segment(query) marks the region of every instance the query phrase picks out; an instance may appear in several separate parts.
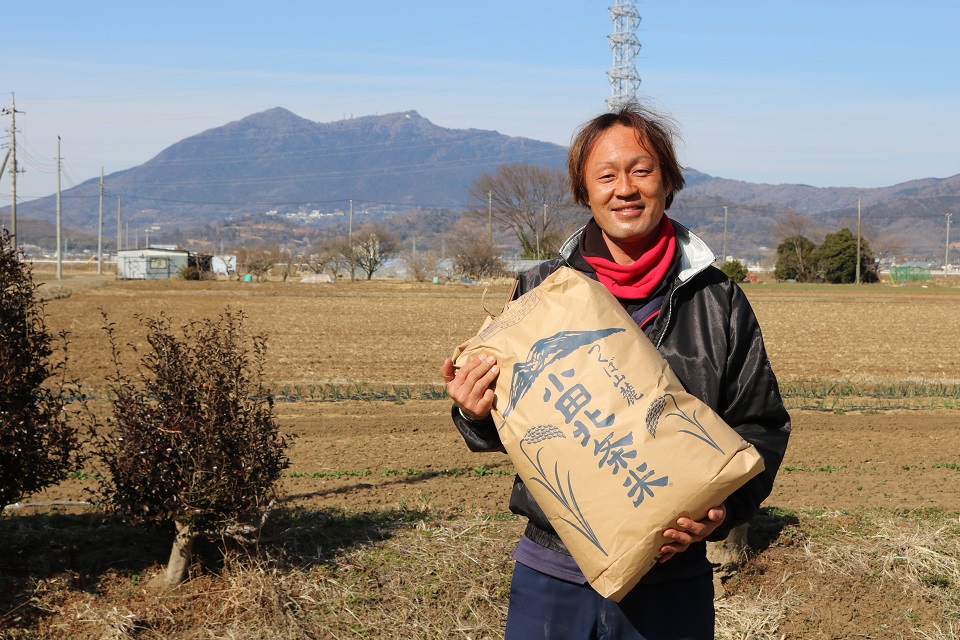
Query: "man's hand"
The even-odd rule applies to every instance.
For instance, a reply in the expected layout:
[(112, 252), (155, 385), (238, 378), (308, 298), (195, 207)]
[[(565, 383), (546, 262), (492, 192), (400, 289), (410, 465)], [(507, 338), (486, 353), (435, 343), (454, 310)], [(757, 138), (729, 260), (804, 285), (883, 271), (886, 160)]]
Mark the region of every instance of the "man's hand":
[(480, 421), (490, 415), (495, 397), (493, 385), (499, 373), (499, 368), (494, 357), (489, 355), (482, 355), (455, 370), (451, 358), (445, 359), (441, 371), (448, 394), (460, 408), (466, 418)]
[(663, 535), (672, 541), (660, 547), (661, 555), (659, 559), (660, 564), (667, 561), (675, 554), (686, 551), (690, 545), (703, 540), (711, 534), (716, 528), (722, 524), (726, 517), (726, 506), (722, 504), (710, 509), (704, 519), (699, 521), (694, 521), (683, 516), (677, 520), (677, 527), (664, 530)]

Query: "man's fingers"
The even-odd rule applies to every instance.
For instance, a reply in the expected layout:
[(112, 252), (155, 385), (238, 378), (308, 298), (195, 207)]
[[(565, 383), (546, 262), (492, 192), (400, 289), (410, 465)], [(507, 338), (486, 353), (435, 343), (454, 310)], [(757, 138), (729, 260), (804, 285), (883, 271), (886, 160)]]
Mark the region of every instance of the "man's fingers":
[(721, 505), (710, 510), (708, 516), (710, 519), (718, 524), (722, 524), (726, 517), (727, 511), (725, 505), (721, 503)]
[(449, 358), (445, 359), (441, 369), (448, 394), (468, 417), (489, 415), (495, 396), (492, 386), (500, 372), (494, 357), (487, 355), (482, 355), (467, 362), (457, 370)]
[(490, 356), (482, 356), (461, 368), (459, 375), (462, 379), (463, 386), (474, 389), (485, 390), (493, 381), (499, 372), (495, 359)]
[(455, 378), (455, 371), (453, 363), (450, 358), (446, 358), (443, 363), (441, 370), (441, 374), (443, 378), (445, 383), (451, 383)]

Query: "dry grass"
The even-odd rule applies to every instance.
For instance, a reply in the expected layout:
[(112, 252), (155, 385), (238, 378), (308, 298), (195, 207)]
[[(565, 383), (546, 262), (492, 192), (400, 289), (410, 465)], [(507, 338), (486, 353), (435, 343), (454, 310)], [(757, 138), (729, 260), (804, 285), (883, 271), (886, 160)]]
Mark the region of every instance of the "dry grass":
[[(2, 620), (1, 638), (158, 639), (164, 638), (249, 639), (462, 638), (476, 640), (502, 637), (511, 571), (509, 553), (524, 524), (514, 517), (477, 514), (448, 517), (422, 505), (414, 509), (355, 514), (337, 511), (284, 513), (272, 524), (257, 554), (210, 544), (202, 567), (195, 568), (193, 578), (173, 592), (154, 592), (146, 586), (150, 576), (162, 569), (156, 555), (126, 560), (123, 566), (95, 566), (93, 559), (80, 563), (84, 570), (67, 572), (58, 578), (32, 579), (18, 609), (22, 619), (8, 613)], [(821, 585), (850, 584), (878, 592), (895, 589), (903, 603), (898, 630), (867, 637), (936, 640), (960, 639), (957, 587), (960, 583), (960, 522), (943, 514), (872, 512), (804, 513), (784, 518), (764, 553), (749, 560), (738, 578), (744, 588), (717, 599), (717, 637), (722, 640), (777, 640), (815, 636), (796, 633), (804, 611), (829, 605), (816, 597)], [(59, 544), (49, 530), (70, 528), (39, 521), (17, 529), (21, 544)], [(903, 619), (918, 602), (943, 613), (938, 619)], [(766, 582), (751, 581), (752, 562), (769, 557), (780, 558), (764, 570)], [(137, 543), (123, 529), (115, 529), (102, 540), (113, 547)], [(96, 534), (97, 522), (88, 516), (65, 535)], [(813, 592), (801, 587), (811, 581), (819, 585)]]
[[(746, 563), (733, 595), (717, 599), (717, 637), (723, 640), (782, 640), (786, 638), (850, 637), (939, 640), (959, 640), (960, 636), (960, 524), (956, 515), (925, 511), (894, 513), (885, 509), (854, 512), (800, 513), (798, 523), (783, 530), (773, 548), (763, 552), (776, 558), (753, 566), (762, 556)], [(845, 635), (822, 636), (815, 630), (849, 616)], [(883, 610), (856, 611), (856, 607), (872, 607), (881, 602), (891, 608)], [(835, 625), (831, 633), (845, 633)]]
[[(960, 579), (960, 519), (922, 512), (907, 518), (901, 515), (887, 514), (853, 528), (843, 526), (834, 534), (809, 539), (803, 547), (810, 566), (823, 576), (842, 576), (877, 584), (877, 588), (896, 590), (902, 594), (905, 602), (923, 601), (943, 613), (943, 621), (910, 629), (918, 637), (956, 640), (960, 635)], [(902, 611), (909, 617), (913, 611), (908, 607)]]
[(721, 640), (781, 640), (780, 628), (785, 618), (787, 603), (790, 599), (789, 589), (785, 594), (773, 596), (760, 592), (755, 596), (749, 597), (738, 595), (718, 600), (716, 604), (716, 639)]
[[(165, 638), (253, 639), (354, 638), (501, 638), (509, 587), (509, 551), (523, 527), (517, 518), (479, 515), (449, 520), (425, 509), (352, 515), (336, 511), (282, 514), (257, 553), (209, 544), (204, 566), (194, 567), (193, 578), (173, 591), (155, 591), (147, 586), (151, 576), (163, 570), (156, 558), (139, 572), (134, 568), (147, 562), (128, 562), (122, 567), (86, 566), (84, 572), (70, 572), (69, 580), (27, 579), (18, 585), (22, 594), (18, 607), (5, 602), (0, 623), (0, 638), (160, 639)], [(48, 523), (41, 521), (17, 529), (23, 547), (50, 533)], [(116, 530), (104, 540), (113, 545), (124, 532)], [(74, 524), (94, 535), (93, 521)]]
[(925, 640), (954, 640), (960, 637), (960, 623), (949, 621), (944, 628), (939, 625), (932, 625), (932, 628), (928, 630), (916, 630), (916, 637)]

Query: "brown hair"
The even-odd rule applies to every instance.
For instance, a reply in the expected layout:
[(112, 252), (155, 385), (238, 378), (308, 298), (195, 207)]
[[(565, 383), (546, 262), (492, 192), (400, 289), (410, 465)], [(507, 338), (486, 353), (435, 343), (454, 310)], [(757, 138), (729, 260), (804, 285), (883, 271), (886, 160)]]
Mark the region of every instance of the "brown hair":
[(575, 203), (587, 206), (587, 192), (584, 171), (587, 157), (601, 134), (616, 125), (621, 125), (634, 129), (637, 133), (642, 144), (655, 154), (659, 161), (663, 183), (668, 191), (665, 206), (668, 209), (672, 203), (674, 194), (681, 190), (685, 183), (681, 167), (676, 157), (673, 141), (677, 136), (675, 123), (666, 116), (654, 112), (636, 103), (628, 103), (615, 111), (598, 116), (582, 126), (576, 134), (569, 150), (567, 163), (571, 190)]

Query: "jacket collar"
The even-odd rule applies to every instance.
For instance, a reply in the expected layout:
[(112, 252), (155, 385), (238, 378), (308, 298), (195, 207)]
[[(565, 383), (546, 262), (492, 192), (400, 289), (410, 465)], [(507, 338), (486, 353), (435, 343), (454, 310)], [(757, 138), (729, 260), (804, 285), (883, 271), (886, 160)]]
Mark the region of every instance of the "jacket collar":
[[(675, 228), (677, 244), (680, 256), (680, 269), (678, 275), (679, 282), (684, 282), (709, 266), (715, 261), (716, 257), (705, 242), (683, 225), (671, 218), (671, 221)], [(559, 253), (564, 262), (569, 265), (571, 260), (578, 251), (579, 239), (584, 230), (585, 225), (572, 234), (561, 246)]]

